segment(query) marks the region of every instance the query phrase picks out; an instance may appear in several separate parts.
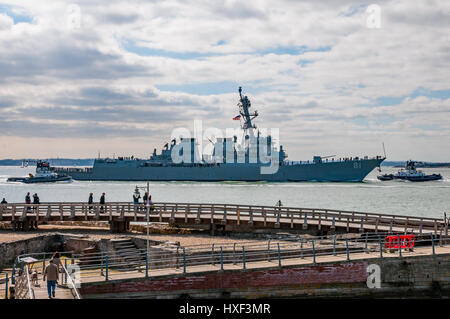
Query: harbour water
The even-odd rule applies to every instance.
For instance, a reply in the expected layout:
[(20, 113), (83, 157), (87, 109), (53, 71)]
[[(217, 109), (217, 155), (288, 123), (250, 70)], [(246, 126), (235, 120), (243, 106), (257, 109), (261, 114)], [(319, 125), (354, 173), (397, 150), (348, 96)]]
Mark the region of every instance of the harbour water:
[[(293, 183), (237, 182), (150, 182), (150, 193), (154, 202), (215, 203), (266, 205), (274, 205), (280, 200), (284, 206), (311, 208), (325, 208), (377, 213), (381, 213), (442, 218), (445, 211), (450, 217), (450, 168), (423, 168), (424, 173), (441, 173), (444, 180), (428, 182), (391, 181), (381, 182), (375, 177), (380, 174), (377, 170), (372, 171), (362, 183), (327, 183), (307, 182)], [(35, 167), (28, 167), (0, 166), (0, 201), (4, 196), (9, 203), (18, 202), (23, 202), (27, 192), (38, 193), (41, 202), (75, 201), (73, 202), (87, 201), (90, 192), (94, 192), (94, 199), (97, 203), (101, 193), (106, 192), (106, 201), (132, 201), (132, 195), (136, 186), (146, 187), (146, 182), (75, 181), (46, 184), (27, 184), (6, 182), (7, 178), (13, 176), (26, 176), (30, 173), (34, 173)], [(392, 167), (382, 167), (382, 173), (394, 173), (399, 169)]]

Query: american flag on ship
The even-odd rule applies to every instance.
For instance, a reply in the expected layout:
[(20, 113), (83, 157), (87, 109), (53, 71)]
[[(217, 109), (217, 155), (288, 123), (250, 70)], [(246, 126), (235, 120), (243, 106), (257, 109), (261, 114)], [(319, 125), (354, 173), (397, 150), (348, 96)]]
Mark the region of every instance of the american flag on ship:
[(233, 120), (240, 120), (241, 116), (242, 115), (238, 115), (234, 117)]

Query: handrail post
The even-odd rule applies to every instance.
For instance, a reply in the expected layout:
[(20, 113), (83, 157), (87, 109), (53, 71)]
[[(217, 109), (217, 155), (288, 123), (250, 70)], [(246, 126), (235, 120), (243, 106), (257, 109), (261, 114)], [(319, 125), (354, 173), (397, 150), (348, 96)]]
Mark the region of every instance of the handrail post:
[(223, 249), (221, 245), (220, 250), (220, 268), (222, 272), (224, 270), (223, 259)]
[(366, 233), (365, 240), (365, 247), (366, 253), (369, 253), (368, 248), (368, 233)]
[(433, 257), (435, 257), (435, 249), (434, 238), (433, 233), (430, 233), (431, 237), (432, 249)]
[(381, 236), (379, 236), (379, 242), (380, 254), (380, 258), (383, 258), (383, 248), (382, 243)]
[(101, 256), (100, 259), (101, 263), (100, 276), (104, 276), (103, 265), (103, 252), (101, 252)]
[(186, 256), (185, 247), (183, 247), (183, 273), (186, 274)]
[(312, 240), (312, 244), (313, 258), (313, 264), (316, 265), (316, 257), (315, 246), (315, 242), (316, 241)]
[(109, 270), (109, 258), (107, 254), (105, 257), (105, 280), (108, 281), (109, 277), (108, 279), (109, 272), (108, 274)]
[[(68, 274), (64, 273), (64, 278), (63, 276), (64, 280), (64, 284), (67, 284), (67, 275)], [(64, 260), (65, 268), (66, 270), (67, 268), (67, 259)]]
[(398, 238), (399, 252), (399, 257), (402, 257), (401, 246), (401, 239), (399, 235), (396, 237)]
[(346, 238), (346, 247), (347, 261), (348, 261), (350, 260), (349, 251), (348, 238)]
[(278, 262), (280, 268), (281, 266), (281, 258), (280, 245), (281, 244), (277, 243), (278, 255)]
[(8, 287), (9, 279), (9, 275), (10, 274), (6, 273), (6, 277), (5, 292), (5, 299), (8, 299)]
[(12, 273), (11, 284), (14, 285), (15, 285), (15, 273), (17, 258), (16, 259), (14, 262), (13, 269), (12, 268)]
[(243, 262), (243, 268), (245, 271), (246, 267), (246, 263), (245, 252), (245, 248), (246, 247), (242, 246)]
[(300, 258), (302, 259), (304, 258), (303, 253), (303, 240), (301, 237), (300, 242)]
[(333, 255), (336, 256), (336, 235), (334, 235), (333, 242)]
[(270, 242), (271, 242), (269, 238), (268, 242), (267, 253), (267, 257), (268, 259), (266, 260), (270, 262), (271, 261), (270, 254)]
[(148, 278), (149, 272), (149, 257), (148, 250), (146, 250), (145, 261), (146, 264), (145, 265), (146, 269), (145, 267), (145, 277)]

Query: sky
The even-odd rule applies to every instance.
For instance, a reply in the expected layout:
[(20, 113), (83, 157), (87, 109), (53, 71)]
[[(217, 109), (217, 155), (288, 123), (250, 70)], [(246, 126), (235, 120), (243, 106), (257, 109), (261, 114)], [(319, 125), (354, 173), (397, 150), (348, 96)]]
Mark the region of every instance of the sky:
[(149, 157), (154, 148), (161, 149), (176, 128), (184, 127), (193, 130), (195, 120), (202, 120), (204, 128), (213, 127), (224, 130), (239, 125), (231, 119), (238, 114), (238, 87), (241, 86), (260, 115), (255, 122), (259, 128), (279, 128), (279, 142), (286, 150), (290, 160), (309, 160), (313, 155), (346, 157), (383, 155), (384, 142), (388, 160), (420, 160), (450, 162), (450, 1), (383, 1), (371, 2), (331, 0), (327, 1), (261, 0), (246, 1), (228, 0), (100, 1), (96, 0), (64, 1), (42, 0), (38, 1), (0, 0), (0, 158), (44, 158), (57, 157), (90, 158), (101, 156), (128, 156)]

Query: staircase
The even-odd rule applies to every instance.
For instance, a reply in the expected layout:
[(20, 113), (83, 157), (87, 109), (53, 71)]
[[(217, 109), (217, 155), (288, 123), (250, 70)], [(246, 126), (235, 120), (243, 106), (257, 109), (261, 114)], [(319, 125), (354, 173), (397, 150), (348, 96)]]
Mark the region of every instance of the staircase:
[(145, 261), (145, 257), (142, 253), (136, 246), (131, 239), (127, 238), (121, 239), (112, 239), (111, 242), (114, 248), (114, 252), (116, 257), (118, 258), (118, 262), (126, 264), (119, 268), (137, 268), (142, 265)]

